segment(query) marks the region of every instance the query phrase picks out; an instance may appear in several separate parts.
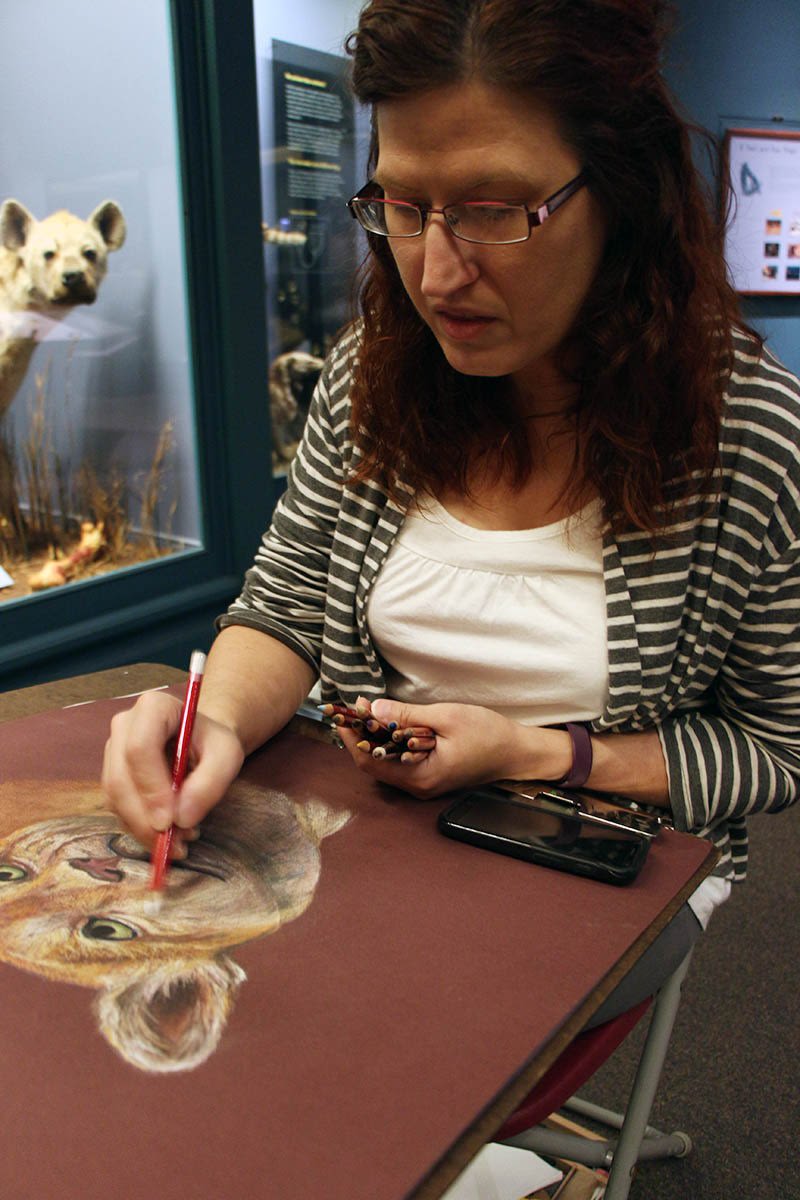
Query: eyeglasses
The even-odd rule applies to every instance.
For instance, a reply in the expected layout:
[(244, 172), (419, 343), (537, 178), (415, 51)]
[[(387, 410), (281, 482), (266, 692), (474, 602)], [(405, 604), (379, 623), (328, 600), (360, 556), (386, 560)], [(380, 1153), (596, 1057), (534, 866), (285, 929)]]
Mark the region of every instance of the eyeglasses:
[(481, 244), (512, 244), (528, 240), (534, 227), (540, 226), (564, 203), (586, 185), (587, 179), (583, 174), (579, 174), (532, 211), (527, 205), (488, 201), (467, 202), (448, 205), (438, 209), (425, 205), (383, 198), (379, 185), (371, 181), (346, 204), (352, 215), (367, 232), (390, 238), (412, 238), (421, 236), (430, 213), (442, 214), (450, 233), (461, 240)]

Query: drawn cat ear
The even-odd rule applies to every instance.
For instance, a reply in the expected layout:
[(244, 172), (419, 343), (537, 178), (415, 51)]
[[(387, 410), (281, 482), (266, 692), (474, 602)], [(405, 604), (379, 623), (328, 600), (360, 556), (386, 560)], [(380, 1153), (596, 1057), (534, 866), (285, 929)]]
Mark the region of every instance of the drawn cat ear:
[(306, 802), (297, 803), (293, 805), (299, 823), (304, 831), (312, 840), (318, 844), (326, 837), (335, 833), (350, 821), (352, 814), (347, 810), (334, 810), (322, 801), (311, 800)]
[(142, 1070), (159, 1073), (189, 1070), (201, 1065), (215, 1050), (233, 1005), (237, 990), (246, 977), (245, 972), (232, 960), (222, 955), (213, 959), (161, 964), (126, 975), (120, 983), (101, 990), (95, 1002), (101, 1032), (114, 1049), (128, 1062)]

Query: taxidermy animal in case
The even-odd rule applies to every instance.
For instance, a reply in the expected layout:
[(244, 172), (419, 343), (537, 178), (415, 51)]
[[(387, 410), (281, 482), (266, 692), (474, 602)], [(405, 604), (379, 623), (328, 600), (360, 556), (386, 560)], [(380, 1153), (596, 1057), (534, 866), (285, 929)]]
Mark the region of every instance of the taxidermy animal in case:
[(323, 359), (302, 351), (291, 351), (278, 356), (271, 364), (268, 377), (273, 446), (273, 463), (277, 468), (290, 462), (296, 452), (308, 413), (314, 389), (324, 364)]
[(106, 273), (108, 253), (120, 248), (125, 241), (126, 225), (122, 211), (114, 201), (104, 200), (86, 220), (62, 209), (39, 221), (18, 201), (8, 198), (0, 208), (0, 418), (8, 410), (25, 375), (37, 343), (35, 313), (42, 313), (52, 321), (62, 319), (74, 306), (94, 303), (101, 283)]
[(129, 1064), (151, 1073), (195, 1069), (215, 1050), (245, 973), (229, 954), (239, 945), (272, 933), (302, 915), (313, 900), (321, 869), (321, 842), (347, 824), (351, 814), (314, 798), (294, 803), (284, 794), (239, 778), (202, 825), (200, 838), (188, 846), (188, 858), (171, 866), (164, 906), (155, 915), (148, 909), (150, 856), (105, 810), (97, 784), (68, 781), (0, 781), (0, 960), (46, 978), (95, 988), (97, 1023), (103, 1036)]

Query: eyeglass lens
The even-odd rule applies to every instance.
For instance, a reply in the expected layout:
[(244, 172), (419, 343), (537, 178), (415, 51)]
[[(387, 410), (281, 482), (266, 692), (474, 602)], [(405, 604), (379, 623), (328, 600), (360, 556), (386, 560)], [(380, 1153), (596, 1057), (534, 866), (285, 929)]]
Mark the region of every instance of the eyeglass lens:
[[(500, 243), (526, 240), (529, 235), (528, 215), (524, 207), (489, 203), (446, 206), (443, 216), (454, 235), (465, 240), (490, 243)], [(368, 231), (392, 237), (415, 237), (421, 232), (424, 224), (423, 213), (418, 207), (404, 202), (371, 199), (354, 201), (353, 206), (359, 220)]]

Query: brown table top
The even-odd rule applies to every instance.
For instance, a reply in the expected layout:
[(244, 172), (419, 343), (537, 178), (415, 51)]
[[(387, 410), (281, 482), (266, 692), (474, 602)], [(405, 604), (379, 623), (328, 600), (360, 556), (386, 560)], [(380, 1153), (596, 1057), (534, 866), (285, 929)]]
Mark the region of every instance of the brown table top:
[(18, 718), (86, 701), (127, 695), (168, 684), (180, 683), (187, 676), (184, 671), (163, 664), (138, 663), (0, 693), (0, 722)]
[[(330, 1065), (330, 1095), (341, 1089), (339, 1105), (304, 1095), (298, 1143), (326, 1146), (320, 1179), (291, 1177), (290, 1166), (281, 1159), (281, 1170), (290, 1171), (275, 1192), (264, 1190), (264, 1164), (254, 1163), (253, 1173), (261, 1182), (252, 1194), (240, 1180), (229, 1196), (285, 1200), (288, 1195), (324, 1194), (333, 1200), (436, 1200), (559, 1055), (710, 869), (712, 849), (696, 839), (665, 831), (633, 888), (610, 888), (452, 843), (434, 835), (430, 808), (389, 789), (384, 796), (325, 745), (303, 748), (297, 732), (312, 723), (294, 722), (293, 729), (250, 759), (244, 773), (290, 792), (301, 757), (312, 792), (332, 797), (355, 811), (354, 822), (324, 844), (326, 903), (281, 931), (282, 945), (301, 957), (271, 958), (266, 976), (262, 960), (271, 938), (240, 946), (237, 950), (248, 976), (235, 1014), (256, 1046), (278, 1032), (245, 1025), (261, 1010), (254, 1005), (264, 992), (273, 1002), (276, 988), (291, 1011), (272, 1018), (289, 1022), (278, 1040), (260, 1048), (275, 1068), (277, 1055), (287, 1055), (279, 1085), (268, 1083), (257, 1125), (268, 1145), (272, 1127), (279, 1146), (289, 1128), (298, 1097), (291, 1081), (318, 1070), (323, 1094), (332, 1039), (340, 1057)], [(150, 687), (181, 683), (186, 673), (157, 664), (138, 664), (0, 695), (0, 723), (93, 699), (128, 696)], [(262, 1084), (256, 1050), (237, 1066), (235, 1036), (197, 1072), (198, 1088), (210, 1079), (216, 1096), (210, 1114), (231, 1083), (225, 1070), (241, 1071), (248, 1111)], [(183, 1089), (170, 1098), (172, 1124), (190, 1121), (191, 1103)], [(398, 1183), (370, 1169), (390, 1171), (393, 1155), (399, 1181), (407, 1158), (415, 1163), (411, 1178)], [(128, 1111), (137, 1111), (137, 1081), (124, 1064)], [(57, 1179), (53, 1196), (95, 1198), (92, 1189), (72, 1193)], [(252, 1112), (226, 1130), (225, 1155)], [(288, 1034), (292, 1021), (304, 1019), (302, 1042), (295, 1046)], [(181, 1133), (181, 1161), (184, 1169), (193, 1152)], [(193, 1190), (185, 1168), (176, 1195)], [(83, 1123), (70, 1134), (73, 1163)], [(199, 1170), (209, 1129), (195, 1149)], [(51, 987), (36, 1003), (55, 1006)], [(161, 1175), (162, 1200), (174, 1194)], [(113, 1147), (117, 1163), (124, 1158), (124, 1146)], [(113, 1104), (113, 1089), (96, 1103)], [(385, 951), (385, 931), (397, 942)], [(24, 1013), (16, 1039), (25, 1037)], [(129, 1194), (115, 1182), (118, 1200)], [(363, 1143), (375, 1146), (363, 1160)], [(357, 1003), (346, 992), (362, 990)]]

